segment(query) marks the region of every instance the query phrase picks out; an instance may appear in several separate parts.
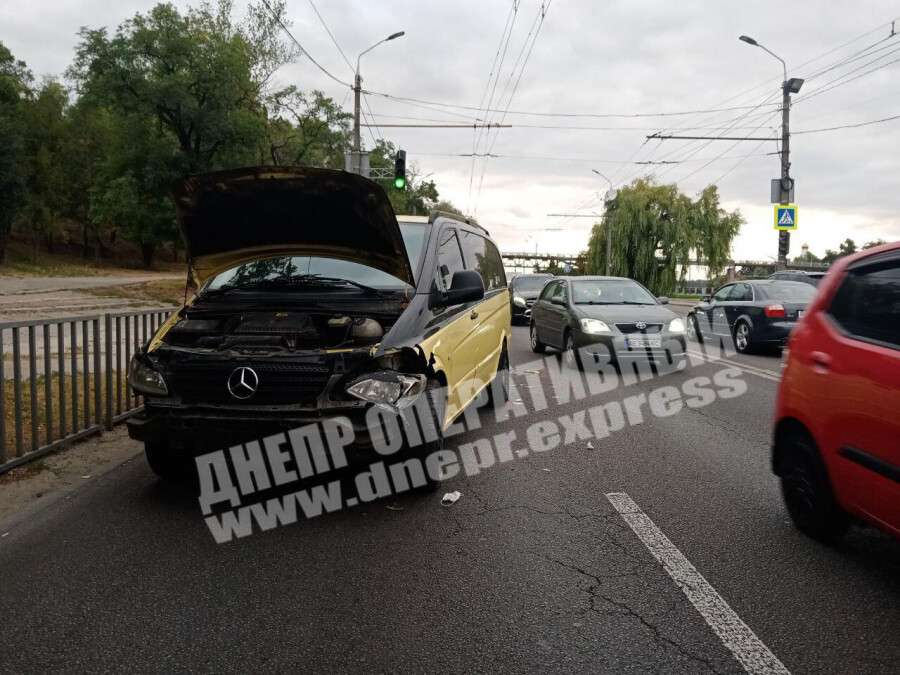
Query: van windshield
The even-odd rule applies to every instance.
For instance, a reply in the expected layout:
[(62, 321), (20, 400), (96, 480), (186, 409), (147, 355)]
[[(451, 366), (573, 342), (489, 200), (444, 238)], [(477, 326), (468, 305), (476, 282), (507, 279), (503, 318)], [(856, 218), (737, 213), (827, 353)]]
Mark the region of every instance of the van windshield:
[[(339, 290), (404, 290), (410, 288), (404, 281), (387, 273), (360, 263), (327, 257), (311, 256), (274, 256), (248, 261), (214, 276), (202, 292), (279, 289), (320, 291), (331, 288)], [(425, 224), (411, 223), (400, 223), (400, 228), (412, 269), (416, 271), (424, 249), (426, 230)]]

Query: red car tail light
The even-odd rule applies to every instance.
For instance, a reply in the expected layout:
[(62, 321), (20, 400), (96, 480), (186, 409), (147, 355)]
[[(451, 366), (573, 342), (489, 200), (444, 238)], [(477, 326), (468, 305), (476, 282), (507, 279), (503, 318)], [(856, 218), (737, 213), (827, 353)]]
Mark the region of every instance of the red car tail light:
[(786, 312), (784, 306), (780, 304), (773, 304), (765, 307), (764, 312), (765, 316), (772, 318), (786, 318)]

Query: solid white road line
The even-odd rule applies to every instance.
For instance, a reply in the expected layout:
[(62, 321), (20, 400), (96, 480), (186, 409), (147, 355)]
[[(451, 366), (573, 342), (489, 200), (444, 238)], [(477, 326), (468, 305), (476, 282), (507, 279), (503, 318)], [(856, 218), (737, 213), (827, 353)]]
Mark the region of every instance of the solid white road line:
[(716, 356), (709, 356), (699, 352), (688, 350), (688, 355), (693, 358), (703, 362), (714, 363), (719, 363), (733, 367), (749, 374), (752, 374), (762, 378), (777, 382), (781, 379), (779, 373), (754, 366)]
[(740, 618), (688, 560), (626, 493), (608, 493), (606, 497), (643, 543), (681, 589), (717, 635), (749, 674), (789, 674), (788, 670), (781, 662)]

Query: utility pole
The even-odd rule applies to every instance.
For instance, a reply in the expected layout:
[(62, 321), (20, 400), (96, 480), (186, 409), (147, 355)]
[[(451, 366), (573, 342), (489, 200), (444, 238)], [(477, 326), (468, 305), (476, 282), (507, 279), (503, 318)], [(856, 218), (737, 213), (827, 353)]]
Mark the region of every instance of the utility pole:
[(616, 192), (613, 187), (611, 180), (599, 171), (592, 168), (592, 172), (598, 175), (602, 178), (607, 181), (609, 188), (604, 197), (605, 209), (603, 218), (607, 218), (606, 227), (606, 259), (605, 272), (606, 276), (610, 276), (611, 272), (612, 238), (612, 230), (611, 225), (608, 219), (608, 211), (610, 204), (616, 197)]
[[(799, 92), (804, 80), (799, 78), (788, 78), (787, 74), (786, 61), (750, 36), (740, 35), (739, 40), (753, 46), (758, 47), (768, 53), (780, 62), (783, 68), (782, 101), (781, 175), (780, 179), (779, 204), (787, 204), (792, 202), (794, 194), (794, 182), (790, 175), (790, 107), (791, 103), (790, 94)], [(783, 230), (779, 230), (777, 266), (782, 269), (786, 267), (790, 244), (790, 232)]]
[[(790, 107), (791, 103), (789, 86), (785, 71), (785, 79), (782, 85), (783, 96), (782, 103), (782, 136), (781, 159), (781, 199), (780, 203), (785, 204), (790, 203), (792, 190), (790, 174)], [(778, 253), (778, 268), (785, 269), (787, 262), (787, 256), (790, 249), (790, 231), (779, 230)]]
[(357, 58), (353, 89), (354, 97), (354, 104), (352, 149), (346, 159), (345, 170), (368, 177), (369, 175), (368, 155), (363, 153), (361, 147), (360, 119), (361, 115), (361, 86), (362, 78), (360, 72), (360, 61), (362, 57), (377, 46), (405, 35), (405, 31), (398, 31), (379, 41), (360, 53)]
[(354, 112), (353, 139), (352, 150), (358, 153), (361, 149), (360, 122), (361, 109), (360, 108), (361, 84), (361, 76), (357, 68), (354, 81)]

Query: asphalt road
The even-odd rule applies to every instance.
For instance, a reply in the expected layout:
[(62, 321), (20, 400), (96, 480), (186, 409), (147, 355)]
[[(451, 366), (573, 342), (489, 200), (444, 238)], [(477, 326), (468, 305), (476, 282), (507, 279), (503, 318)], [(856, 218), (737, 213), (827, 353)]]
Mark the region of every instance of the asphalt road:
[[(644, 421), (589, 444), (581, 441), (449, 480), (441, 491), (459, 490), (463, 497), (450, 508), (439, 505), (440, 494), (399, 496), (219, 545), (213, 541), (191, 494), (159, 485), (141, 459), (130, 461), (0, 538), (0, 671), (413, 671), (744, 672), (741, 663), (691, 601), (605, 495), (625, 492), (745, 625), (746, 630), (791, 672), (896, 672), (900, 656), (900, 543), (871, 530), (856, 530), (836, 549), (807, 540), (790, 526), (769, 466), (769, 429), (780, 361), (773, 356), (731, 357), (745, 366), (746, 393), (663, 418), (645, 414)], [(513, 430), (524, 440), (529, 425), (625, 397), (719, 372), (728, 364), (699, 362), (689, 370), (556, 407), (497, 425), (489, 414), (482, 418), (488, 432)], [(532, 359), (525, 329), (516, 327), (511, 361), (519, 368)], [(471, 431), (457, 443), (485, 435)]]

